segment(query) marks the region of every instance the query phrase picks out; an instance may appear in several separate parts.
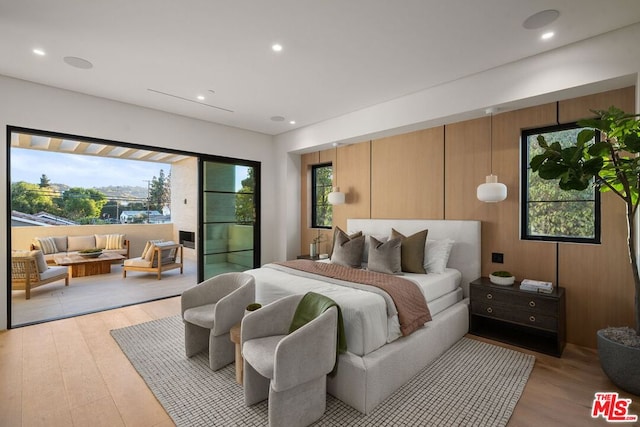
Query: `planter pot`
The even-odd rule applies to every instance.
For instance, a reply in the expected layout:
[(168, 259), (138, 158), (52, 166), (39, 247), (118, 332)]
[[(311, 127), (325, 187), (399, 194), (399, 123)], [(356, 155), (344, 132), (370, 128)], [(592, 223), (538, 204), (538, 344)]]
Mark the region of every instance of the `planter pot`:
[(513, 285), (515, 278), (514, 276), (507, 277), (499, 276), (495, 276), (491, 273), (489, 277), (491, 283), (498, 285), (505, 286)]
[(640, 395), (640, 348), (629, 347), (611, 340), (603, 335), (601, 329), (597, 333), (597, 340), (598, 352), (602, 368), (605, 373), (614, 384), (623, 390), (636, 395)]
[(253, 303), (246, 306), (244, 314), (245, 316), (261, 308), (262, 306), (261, 304), (257, 303)]

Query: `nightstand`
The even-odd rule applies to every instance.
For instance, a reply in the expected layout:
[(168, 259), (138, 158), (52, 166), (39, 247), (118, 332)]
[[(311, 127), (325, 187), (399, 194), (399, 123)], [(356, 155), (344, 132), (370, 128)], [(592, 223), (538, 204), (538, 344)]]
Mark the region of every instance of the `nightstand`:
[(488, 278), (482, 277), (470, 283), (470, 333), (536, 351), (560, 357), (565, 346), (566, 326), (565, 303), (565, 289), (557, 286), (553, 292), (548, 294), (519, 290), (520, 282), (516, 281), (512, 286), (501, 286), (492, 284)]

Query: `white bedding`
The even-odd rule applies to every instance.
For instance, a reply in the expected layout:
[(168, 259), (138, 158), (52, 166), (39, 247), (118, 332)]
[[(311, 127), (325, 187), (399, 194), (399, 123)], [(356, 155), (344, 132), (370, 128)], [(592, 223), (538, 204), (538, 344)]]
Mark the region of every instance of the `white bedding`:
[[(321, 276), (317, 279), (293, 275), (266, 266), (248, 271), (256, 280), (256, 301), (264, 305), (291, 294), (301, 294), (311, 291), (323, 294), (334, 300), (341, 308), (344, 320), (348, 351), (360, 356), (365, 355), (396, 339), (401, 336), (397, 316), (388, 317), (384, 298), (374, 293), (324, 282)], [(461, 292), (456, 291), (460, 286), (461, 275), (459, 271), (447, 268), (443, 274), (406, 274), (402, 277), (417, 282), (425, 297), (433, 316), (461, 299)]]

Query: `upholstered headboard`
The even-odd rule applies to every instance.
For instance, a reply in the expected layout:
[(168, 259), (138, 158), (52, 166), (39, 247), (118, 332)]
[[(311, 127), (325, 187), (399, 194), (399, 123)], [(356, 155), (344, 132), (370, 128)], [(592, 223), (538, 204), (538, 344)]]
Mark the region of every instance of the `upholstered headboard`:
[(481, 277), (481, 222), (464, 220), (403, 220), (381, 219), (347, 219), (347, 230), (349, 234), (360, 231), (367, 235), (389, 235), (392, 227), (406, 236), (422, 230), (429, 229), (427, 240), (435, 240), (450, 238), (455, 241), (448, 262), (448, 267), (458, 269), (462, 274), (462, 287), (466, 298), (469, 294), (469, 282)]

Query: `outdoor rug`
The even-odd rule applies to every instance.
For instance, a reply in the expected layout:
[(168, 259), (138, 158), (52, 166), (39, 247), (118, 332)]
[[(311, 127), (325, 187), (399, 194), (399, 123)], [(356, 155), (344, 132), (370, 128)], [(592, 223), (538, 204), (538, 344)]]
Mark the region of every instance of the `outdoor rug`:
[[(330, 395), (327, 395), (327, 411), (315, 426), (505, 426), (524, 388), (535, 361), (533, 356), (467, 338), (463, 338), (450, 349), (366, 416)], [(178, 426), (268, 426), (267, 400), (248, 408), (244, 406), (242, 387), (235, 382), (235, 368), (233, 364), (215, 372), (209, 370), (207, 354), (202, 353), (190, 359), (185, 357), (182, 319), (178, 315), (111, 331), (114, 338), (160, 402)]]

